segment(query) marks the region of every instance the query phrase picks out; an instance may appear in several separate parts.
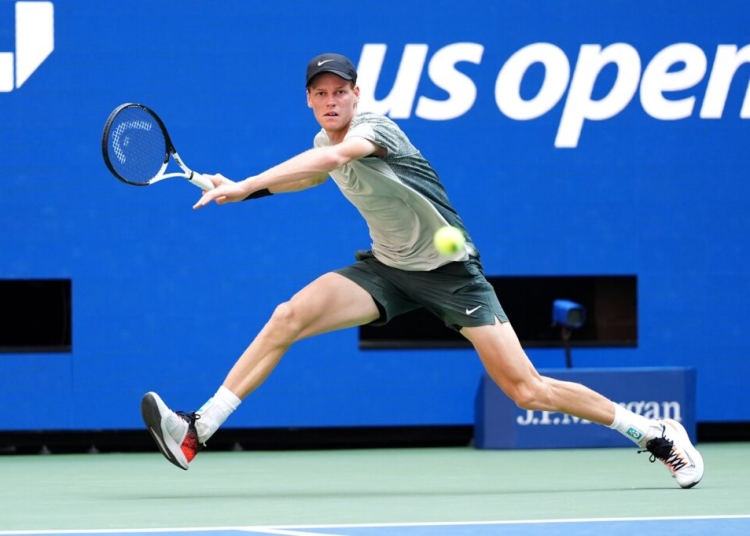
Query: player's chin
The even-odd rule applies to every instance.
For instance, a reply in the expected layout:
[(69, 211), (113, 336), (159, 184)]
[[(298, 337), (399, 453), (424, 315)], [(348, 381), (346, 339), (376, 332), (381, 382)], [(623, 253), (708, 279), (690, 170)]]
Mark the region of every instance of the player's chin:
[(320, 118), (320, 121), (319, 121), (324, 128), (334, 128), (340, 126), (342, 121), (341, 116), (337, 115), (325, 115)]

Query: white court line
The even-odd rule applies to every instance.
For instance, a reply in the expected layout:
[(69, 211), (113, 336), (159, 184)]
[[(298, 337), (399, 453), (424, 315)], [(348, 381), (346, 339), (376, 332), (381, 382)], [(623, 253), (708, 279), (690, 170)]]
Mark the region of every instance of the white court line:
[[(274, 534), (278, 536), (341, 536), (341, 534), (326, 534), (322, 532), (311, 532), (295, 530), (279, 529), (274, 529), (267, 527), (263, 527), (256, 529), (252, 528), (248, 529), (242, 529), (243, 532), (253, 532), (257, 534)], [(334, 527), (326, 527), (330, 529)]]
[[(228, 531), (257, 532), (267, 531), (267, 533), (291, 536), (296, 536), (295, 531), (301, 536), (308, 536), (309, 533), (299, 532), (300, 529), (331, 529), (354, 528), (454, 526), (492, 526), (499, 525), (583, 523), (614, 522), (653, 521), (719, 520), (738, 519), (750, 519), (750, 514), (733, 515), (675, 516), (643, 517), (597, 518), (589, 518), (518, 520), (476, 521), (381, 523), (324, 524), (290, 525), (281, 524), (273, 525), (241, 526), (188, 527), (121, 529), (114, 528), (106, 529), (82, 529), (18, 530), (0, 531), (0, 536), (29, 535), (102, 534), (131, 534), (181, 532), (205, 532)], [(314, 533), (314, 536), (327, 536), (320, 533)]]
[[(295, 530), (279, 529), (274, 529), (266, 527), (255, 529), (241, 529), (245, 532), (253, 532), (257, 534), (275, 534), (279, 536), (341, 536), (341, 534), (327, 534), (323, 532), (311, 532)], [(330, 529), (334, 527), (326, 527)]]

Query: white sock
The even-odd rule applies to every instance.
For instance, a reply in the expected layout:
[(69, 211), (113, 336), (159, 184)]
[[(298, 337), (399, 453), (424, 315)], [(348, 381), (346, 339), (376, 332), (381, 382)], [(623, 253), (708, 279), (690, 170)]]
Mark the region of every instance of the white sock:
[(648, 438), (647, 435), (650, 427), (655, 424), (652, 420), (637, 414), (616, 403), (613, 403), (615, 408), (615, 417), (613, 423), (608, 427), (616, 430), (633, 441), (636, 444), (643, 447)]
[(200, 417), (195, 424), (199, 442), (204, 444), (218, 429), (237, 408), (241, 404), (241, 399), (237, 397), (234, 393), (222, 385), (217, 391), (215, 395), (211, 398), (196, 412)]

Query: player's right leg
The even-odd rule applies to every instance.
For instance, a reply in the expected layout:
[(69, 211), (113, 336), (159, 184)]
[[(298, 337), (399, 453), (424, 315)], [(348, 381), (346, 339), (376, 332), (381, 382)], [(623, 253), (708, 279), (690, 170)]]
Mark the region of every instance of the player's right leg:
[(287, 350), (296, 341), (316, 335), (369, 323), (377, 319), (380, 314), (377, 306), (370, 293), (353, 281), (336, 273), (327, 273), (306, 286), (288, 301), (277, 306), (269, 321), (233, 366), (223, 384), (242, 399), (263, 383)]
[(377, 319), (380, 313), (374, 300), (368, 291), (350, 279), (336, 273), (328, 273), (315, 280), (300, 291), (290, 300), (278, 306), (265, 326), (235, 363), (217, 394), (195, 413), (174, 412), (153, 391), (143, 396), (141, 407), (142, 417), (162, 454), (173, 464), (186, 470), (194, 456), (244, 398), (266, 379), (292, 344), (297, 341), (314, 335), (368, 323)]

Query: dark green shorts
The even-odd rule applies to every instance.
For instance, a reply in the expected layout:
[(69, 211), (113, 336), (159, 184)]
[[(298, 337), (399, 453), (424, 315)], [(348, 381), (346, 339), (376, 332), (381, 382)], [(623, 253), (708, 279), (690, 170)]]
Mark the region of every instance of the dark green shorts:
[(508, 321), (493, 288), (485, 278), (481, 264), (477, 258), (462, 262), (452, 262), (431, 271), (408, 271), (390, 267), (377, 260), (370, 251), (357, 251), (355, 264), (335, 271), (357, 283), (372, 295), (381, 313), (380, 318), (370, 324), (376, 326), (385, 324), (394, 317), (419, 308), (423, 308), (439, 317), (450, 329), (459, 330), (463, 327), (474, 327), (494, 324), (497, 317), (502, 323)]

